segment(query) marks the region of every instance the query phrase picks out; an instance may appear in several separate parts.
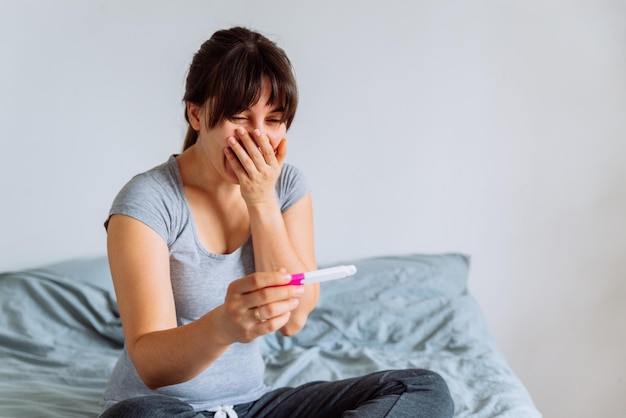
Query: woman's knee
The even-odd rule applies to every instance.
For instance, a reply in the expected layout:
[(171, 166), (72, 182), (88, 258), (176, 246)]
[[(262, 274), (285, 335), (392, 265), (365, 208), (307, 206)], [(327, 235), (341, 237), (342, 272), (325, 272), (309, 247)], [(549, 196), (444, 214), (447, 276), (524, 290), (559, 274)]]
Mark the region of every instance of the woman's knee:
[(407, 369), (408, 375), (407, 380), (409, 385), (418, 389), (430, 388), (434, 391), (441, 391), (449, 393), (448, 385), (443, 377), (439, 374), (431, 370), (421, 369)]
[(380, 380), (389, 383), (400, 391), (407, 393), (415, 392), (428, 393), (428, 397), (433, 400), (433, 403), (440, 405), (443, 410), (454, 410), (453, 400), (447, 383), (441, 375), (433, 371), (424, 369), (406, 369), (402, 370), (396, 370), (384, 372)]

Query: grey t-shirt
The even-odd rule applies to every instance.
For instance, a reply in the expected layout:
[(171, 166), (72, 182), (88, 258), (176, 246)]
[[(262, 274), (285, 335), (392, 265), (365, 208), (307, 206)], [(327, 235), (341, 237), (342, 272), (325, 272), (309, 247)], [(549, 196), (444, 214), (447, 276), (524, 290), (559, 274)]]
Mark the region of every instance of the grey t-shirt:
[[(170, 274), (175, 302), (178, 325), (183, 325), (193, 321), (223, 303), (227, 287), (231, 281), (255, 271), (251, 237), (240, 248), (229, 254), (215, 254), (206, 250), (199, 240), (189, 206), (184, 194), (178, 164), (173, 155), (167, 162), (135, 177), (123, 187), (114, 201), (110, 213), (128, 215), (144, 223), (158, 233), (168, 245), (170, 257)], [(107, 408), (124, 399), (146, 395), (158, 394), (176, 397), (190, 404), (197, 410), (205, 410), (225, 405), (235, 405), (254, 401), (270, 390), (264, 383), (264, 364), (257, 340), (247, 344), (235, 343), (207, 369), (192, 380), (153, 391), (146, 387), (140, 379), (125, 349), (117, 362), (104, 395), (103, 408)], [(293, 166), (284, 164), (276, 186), (276, 193), (282, 213), (307, 194), (310, 189), (301, 172)]]

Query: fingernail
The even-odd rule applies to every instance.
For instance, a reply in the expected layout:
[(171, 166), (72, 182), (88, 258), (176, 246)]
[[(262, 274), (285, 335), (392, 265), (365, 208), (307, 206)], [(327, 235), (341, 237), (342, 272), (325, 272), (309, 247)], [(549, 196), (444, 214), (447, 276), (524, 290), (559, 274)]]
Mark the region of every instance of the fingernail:
[(294, 309), (295, 308), (299, 305), (299, 299), (295, 298), (293, 299), (291, 299), (291, 305)]
[(305, 293), (305, 289), (304, 286), (298, 286), (293, 289), (294, 294), (296, 294), (301, 295)]
[(291, 276), (287, 271), (285, 268), (282, 267), (278, 269), (278, 273), (281, 275), (281, 279), (286, 282), (288, 282), (291, 280)]

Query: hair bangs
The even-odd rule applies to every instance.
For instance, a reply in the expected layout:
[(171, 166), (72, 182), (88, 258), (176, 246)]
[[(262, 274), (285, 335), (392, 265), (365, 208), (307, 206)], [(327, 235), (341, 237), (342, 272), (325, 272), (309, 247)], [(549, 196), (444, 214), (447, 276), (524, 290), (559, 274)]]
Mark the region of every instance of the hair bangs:
[(298, 94), (294, 77), (292, 73), (289, 73), (289, 78), (281, 77), (277, 73), (272, 74), (266, 74), (270, 81), (271, 89), (267, 104), (272, 105), (279, 104), (283, 111), (282, 122), (285, 122), (287, 128), (289, 128), (295, 116), (298, 100)]
[(239, 45), (239, 48), (234, 48), (222, 63), (223, 68), (219, 70), (220, 77), (212, 77), (210, 91), (215, 92), (209, 99), (209, 118), (208, 122), (210, 127), (217, 125), (221, 120), (232, 118), (234, 115), (251, 107), (260, 99), (265, 77), (270, 80), (270, 92), (267, 105), (278, 105), (283, 111), (283, 122), (289, 127), (294, 118), (298, 99), (295, 78), (289, 65), (285, 66), (286, 55), (278, 60), (266, 51), (253, 45)]

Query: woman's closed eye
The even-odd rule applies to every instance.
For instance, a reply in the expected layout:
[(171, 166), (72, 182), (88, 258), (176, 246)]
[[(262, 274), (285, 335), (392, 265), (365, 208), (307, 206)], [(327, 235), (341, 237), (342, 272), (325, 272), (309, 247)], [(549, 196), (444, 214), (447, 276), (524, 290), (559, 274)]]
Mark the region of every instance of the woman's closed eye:
[[(268, 126), (278, 126), (284, 122), (284, 118), (282, 113), (272, 113), (274, 114), (267, 115), (264, 119), (264, 123)], [(239, 124), (253, 123), (255, 119), (251, 116), (244, 114), (235, 114), (230, 117), (229, 120), (234, 123)]]
[(272, 124), (276, 124), (276, 125), (280, 124), (284, 122), (284, 116), (282, 112), (271, 112), (266, 118), (266, 123)]

